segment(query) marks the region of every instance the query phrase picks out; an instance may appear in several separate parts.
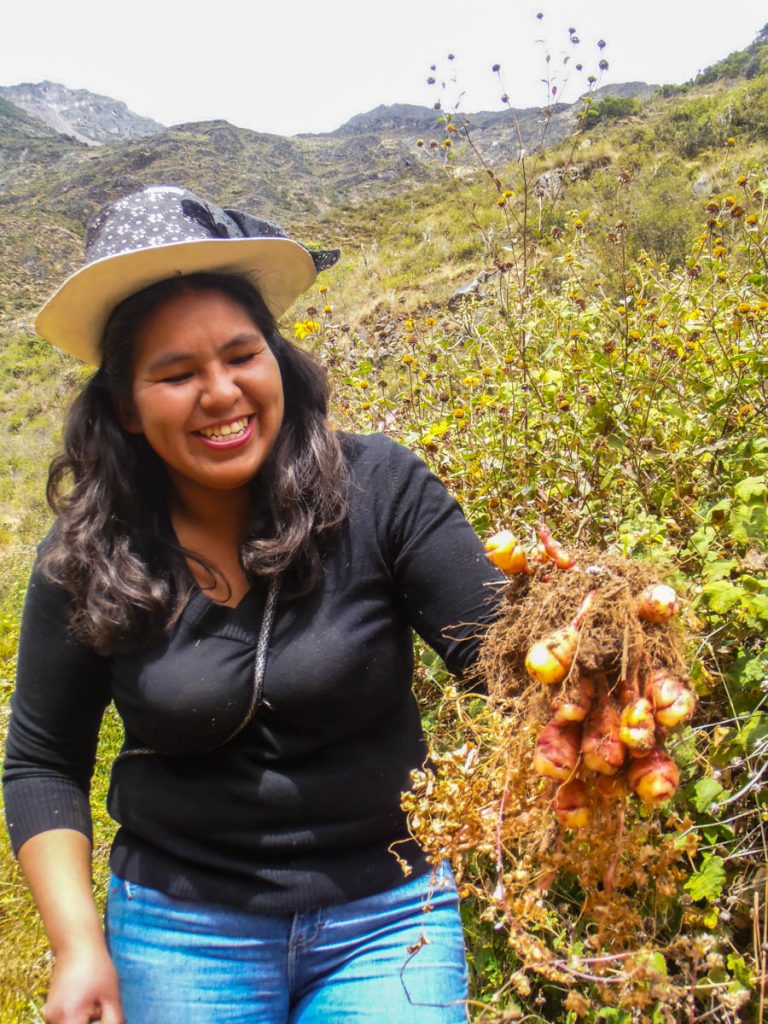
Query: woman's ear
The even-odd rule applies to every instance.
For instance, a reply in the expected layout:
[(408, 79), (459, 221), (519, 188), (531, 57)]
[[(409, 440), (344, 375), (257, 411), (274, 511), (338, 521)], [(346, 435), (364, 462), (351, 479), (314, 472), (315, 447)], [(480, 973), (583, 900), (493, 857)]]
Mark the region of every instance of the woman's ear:
[(129, 433), (136, 434), (140, 434), (144, 432), (139, 417), (132, 400), (121, 397), (114, 397), (113, 402), (118, 422), (122, 429)]

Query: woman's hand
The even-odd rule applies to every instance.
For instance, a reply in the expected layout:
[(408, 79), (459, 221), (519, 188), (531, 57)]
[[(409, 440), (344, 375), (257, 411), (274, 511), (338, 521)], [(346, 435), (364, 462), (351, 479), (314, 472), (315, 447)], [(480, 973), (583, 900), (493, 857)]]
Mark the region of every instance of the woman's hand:
[(74, 830), (58, 829), (36, 834), (21, 845), (18, 857), (41, 915), (55, 960), (44, 1014), (45, 1024), (89, 1024), (95, 1020), (105, 1024), (124, 1024), (117, 975), (108, 952), (100, 917), (92, 895), (91, 876), (91, 845), (86, 836)]
[(117, 974), (103, 941), (99, 948), (77, 947), (57, 955), (51, 978), (48, 996), (43, 1012), (46, 1024), (88, 1024), (97, 1020), (104, 1024), (125, 1024), (121, 1006)]

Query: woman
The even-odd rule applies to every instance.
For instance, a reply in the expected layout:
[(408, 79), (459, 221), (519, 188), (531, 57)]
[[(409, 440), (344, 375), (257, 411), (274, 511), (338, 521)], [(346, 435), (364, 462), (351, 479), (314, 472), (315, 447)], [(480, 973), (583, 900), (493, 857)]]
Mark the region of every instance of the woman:
[[(456, 504), (418, 458), (384, 438), (335, 434), (326, 426), (326, 377), (311, 359), (279, 335), (274, 321), (339, 253), (311, 253), (269, 223), (208, 203), (182, 188), (152, 187), (111, 204), (93, 221), (86, 240), (87, 263), (49, 300), (37, 320), (40, 335), (100, 367), (69, 413), (63, 450), (50, 467), (49, 498), (58, 517), (34, 567), (25, 607), (4, 777), (9, 833), (42, 915), (55, 958), (45, 1018), (51, 1023), (174, 1024), (379, 1020), (384, 1012), (396, 1024), (464, 1021), (466, 972), (455, 888), (448, 866), (432, 871), (408, 835), (398, 798), (426, 753), (412, 691), (413, 628), (462, 675), (477, 656), (479, 625), (491, 619), (500, 580)], [(108, 810), (120, 825), (112, 850), (105, 937), (91, 893), (88, 791), (101, 716), (112, 699), (123, 721), (126, 741), (112, 771)]]

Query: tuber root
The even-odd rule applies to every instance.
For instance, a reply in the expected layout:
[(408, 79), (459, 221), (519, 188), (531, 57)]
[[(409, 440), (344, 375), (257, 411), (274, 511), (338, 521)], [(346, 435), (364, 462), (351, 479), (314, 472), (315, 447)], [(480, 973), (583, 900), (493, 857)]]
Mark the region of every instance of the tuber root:
[(632, 788), (644, 804), (652, 805), (664, 802), (673, 795), (679, 783), (680, 776), (677, 766), (662, 747), (657, 746), (644, 756), (633, 758), (629, 767), (629, 781)]
[(595, 693), (595, 683), (587, 676), (580, 672), (577, 680), (562, 693), (555, 697), (552, 702), (553, 721), (561, 724), (583, 721), (589, 713)]
[(570, 556), (564, 547), (554, 539), (550, 531), (545, 524), (539, 524), (537, 531), (542, 545), (547, 555), (555, 564), (559, 569), (564, 570), (570, 569), (576, 564), (574, 559)]
[(582, 749), (584, 763), (587, 768), (600, 774), (613, 775), (619, 772), (625, 762), (626, 748), (619, 735), (620, 729), (620, 717), (616, 707), (605, 698), (599, 706), (591, 711), (585, 722)]
[(594, 591), (590, 591), (582, 602), (576, 616), (571, 624), (554, 632), (542, 640), (535, 642), (530, 648), (526, 657), (525, 666), (528, 673), (533, 679), (545, 684), (555, 684), (561, 682), (567, 675), (571, 667), (578, 645), (578, 632), (593, 602)]
[(489, 560), (507, 575), (513, 575), (530, 571), (526, 552), (518, 543), (511, 531), (503, 530), (488, 539), (485, 543), (485, 549)]
[(536, 773), (545, 777), (561, 780), (568, 780), (575, 770), (579, 760), (581, 744), (581, 729), (579, 725), (561, 726), (554, 722), (550, 722), (544, 727), (537, 740), (534, 752), (534, 769)]
[(619, 735), (620, 740), (633, 752), (648, 752), (654, 747), (656, 740), (656, 723), (653, 707), (649, 699), (640, 698), (622, 708)]
[(630, 788), (628, 778), (626, 773), (622, 771), (614, 775), (598, 775), (595, 781), (595, 787), (600, 796), (609, 801), (617, 801), (622, 800), (629, 796), (630, 792)]
[(673, 588), (665, 584), (656, 584), (643, 591), (637, 601), (637, 613), (640, 619), (649, 622), (659, 624), (669, 621), (676, 615), (680, 607), (678, 596)]
[(682, 681), (671, 675), (664, 668), (653, 672), (646, 681), (645, 690), (646, 695), (653, 708), (656, 721), (664, 727), (671, 728), (690, 718), (695, 708), (696, 699), (693, 693)]
[(566, 827), (576, 829), (583, 828), (588, 824), (590, 817), (590, 806), (587, 786), (580, 780), (574, 779), (561, 785), (556, 792), (553, 804), (555, 813), (561, 824)]

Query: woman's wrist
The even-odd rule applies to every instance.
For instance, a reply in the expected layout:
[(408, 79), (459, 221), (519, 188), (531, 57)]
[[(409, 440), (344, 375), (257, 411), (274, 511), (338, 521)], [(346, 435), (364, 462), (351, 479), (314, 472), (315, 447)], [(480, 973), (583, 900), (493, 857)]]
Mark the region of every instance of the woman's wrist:
[(101, 921), (94, 905), (93, 913), (72, 918), (58, 923), (58, 927), (48, 935), (50, 948), (55, 959), (70, 958), (84, 958), (100, 956), (107, 953), (106, 941)]

